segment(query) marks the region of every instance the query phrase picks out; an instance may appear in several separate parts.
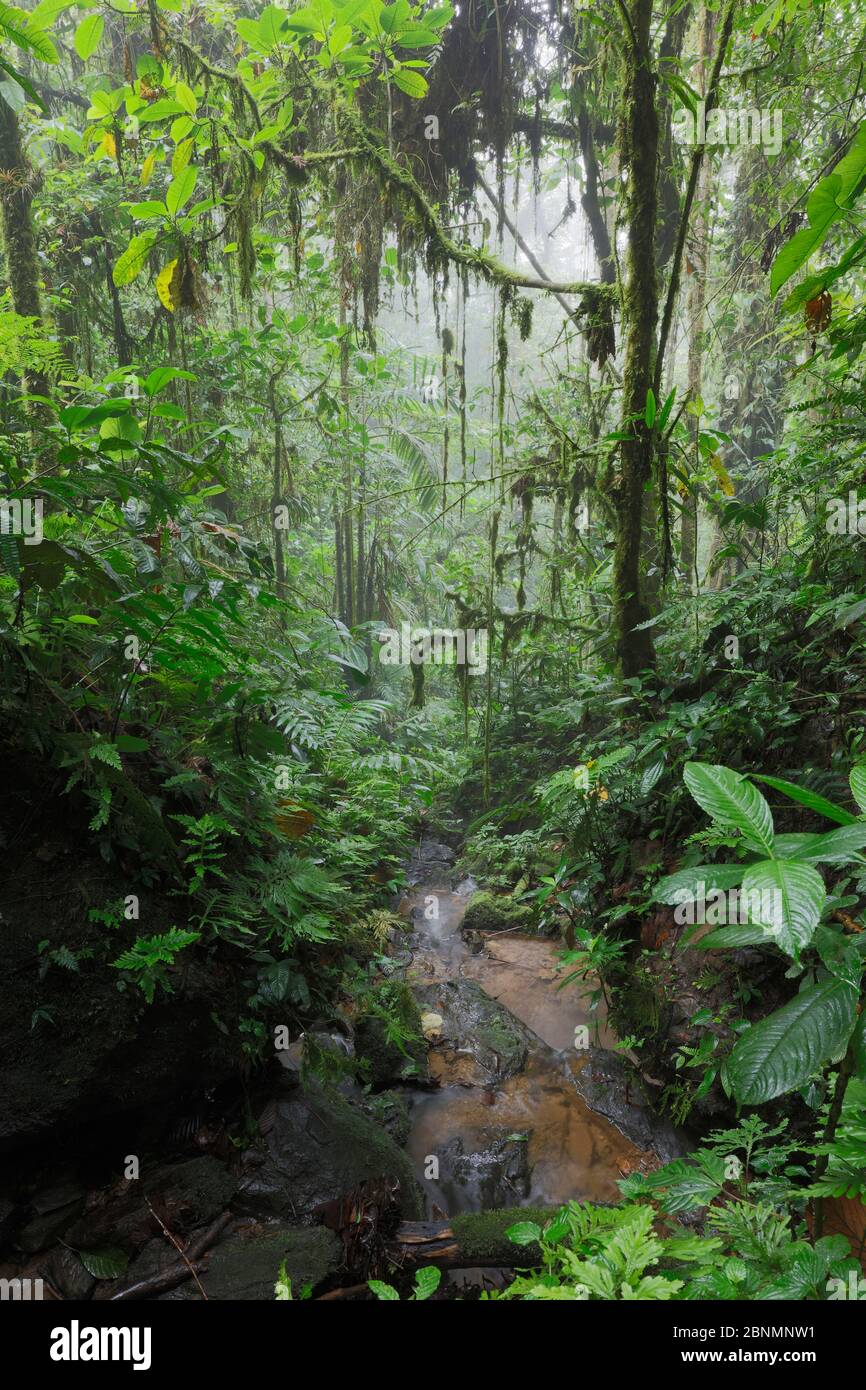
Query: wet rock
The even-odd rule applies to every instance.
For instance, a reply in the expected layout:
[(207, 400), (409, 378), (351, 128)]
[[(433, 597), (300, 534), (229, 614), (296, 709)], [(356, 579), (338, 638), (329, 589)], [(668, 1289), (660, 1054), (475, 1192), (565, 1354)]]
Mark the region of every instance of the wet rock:
[(216, 1158), (206, 1155), (177, 1164), (156, 1168), (151, 1173), (143, 1172), (140, 1180), (133, 1182), (115, 1199), (84, 1214), (68, 1232), (69, 1243), (78, 1248), (94, 1248), (104, 1244), (139, 1245), (160, 1229), (147, 1205), (148, 1198), (174, 1234), (187, 1234), (197, 1226), (206, 1224), (226, 1208), (237, 1188), (238, 1182)]
[(339, 1061), (344, 1061), (354, 1055), (354, 1042), (340, 1033), (321, 1031), (309, 1031), (304, 1033), (287, 1047), (278, 1049), (276, 1053), (277, 1059), (285, 1070), (300, 1075), (305, 1066), (315, 1065), (316, 1055), (322, 1053)]
[(409, 1160), (379, 1123), (339, 1096), (325, 1094), (315, 1083), (307, 1093), (298, 1091), (275, 1100), (272, 1107), (272, 1120), (262, 1148), (244, 1155), (250, 1171), (234, 1205), (251, 1215), (298, 1219), (310, 1215), (315, 1208), (347, 1194), (369, 1179), (389, 1178), (399, 1185), (401, 1211), (408, 1219), (420, 1216), (420, 1196)]
[(576, 1091), (593, 1110), (604, 1116), (640, 1149), (655, 1152), (664, 1163), (683, 1156), (693, 1147), (682, 1133), (667, 1120), (655, 1112), (638, 1074), (632, 1064), (618, 1053), (591, 1047), (572, 1060), (571, 1071)]
[(406, 866), (406, 881), (412, 887), (433, 878), (446, 880), (456, 858), (454, 851), (447, 845), (429, 836), (424, 836), (419, 844), (414, 850)]
[[(304, 1228), (282, 1226), (271, 1228), (253, 1227), (237, 1232), (218, 1245), (211, 1255), (207, 1272), (199, 1276), (209, 1301), (274, 1301), (276, 1282), (283, 1265), (295, 1299), (299, 1298), (306, 1287), (312, 1291), (340, 1267), (343, 1248), (336, 1234), (321, 1226)], [(188, 1283), (162, 1296), (162, 1301), (202, 1300), (200, 1292), (194, 1283)]]
[(528, 1154), (528, 1135), (516, 1137), (504, 1129), (484, 1131), (482, 1145), (465, 1153), (463, 1139), (458, 1136), (442, 1147), (440, 1158), (440, 1181), (444, 1187), (456, 1184), (462, 1191), (461, 1207), (472, 1210), (487, 1210), (519, 1202), (529, 1195), (531, 1175)]
[(455, 894), (461, 897), (470, 897), (479, 890), (476, 880), (470, 875), (469, 875), (457, 884), (454, 890)]
[(508, 1010), (491, 998), (476, 981), (461, 978), (426, 987), (420, 993), (423, 1002), (432, 1010), (439, 1012), (443, 1018), (442, 1038), (452, 1049), (472, 1055), (484, 1081), (500, 1082), (520, 1072), (524, 1067), (528, 1053), (529, 1041), (526, 1031)]
[(5, 1245), (11, 1238), (16, 1228), (24, 1215), (24, 1207), (7, 1198), (0, 1196), (0, 1245)]
[[(50, 971), (44, 980), (22, 976), (22, 987), (6, 992), (0, 1003), (0, 1031), (4, 1038), (4, 1093), (0, 1116), (0, 1152), (10, 1152), (35, 1142), (74, 1143), (83, 1148), (96, 1139), (98, 1127), (130, 1113), (164, 1116), (171, 1099), (191, 1087), (214, 1084), (232, 1073), (237, 1067), (237, 1045), (217, 1031), (212, 1016), (228, 985), (194, 962), (187, 972), (184, 995), (158, 996), (153, 1005), (142, 1009), (139, 990), (117, 991), (117, 970), (95, 966), (71, 979), (66, 971)], [(20, 895), (37, 906), (24, 922), (13, 921), (0, 949), (0, 967), (4, 975), (15, 969), (21, 959), (31, 959), (38, 940), (44, 937), (74, 945), (88, 941), (86, 924), (78, 926), (79, 935), (70, 937), (70, 911), (77, 922), (84, 913), (77, 894), (84, 880), (74, 891), (53, 893), (57, 915), (45, 921), (44, 897), (38, 886)], [(34, 1046), (31, 1017), (37, 1007), (47, 1008), (52, 1018), (49, 1040)], [(101, 884), (91, 901), (103, 901), (105, 891)], [(106, 867), (99, 865), (100, 881)]]
[(425, 863), (450, 864), (455, 861), (455, 851), (445, 844), (429, 836), (423, 836), (411, 858)]
[(83, 1200), (77, 1200), (65, 1206), (34, 1217), (19, 1231), (16, 1244), (24, 1253), (33, 1254), (46, 1248), (59, 1236), (64, 1234), (79, 1214)]
[(112, 1281), (100, 1281), (100, 1288), (97, 1296), (99, 1300), (108, 1300), (119, 1290), (127, 1286), (150, 1278), (164, 1269), (176, 1265), (180, 1257), (175, 1247), (161, 1234), (148, 1240), (120, 1278)]
[(82, 1301), (90, 1298), (97, 1281), (85, 1268), (76, 1252), (64, 1246), (60, 1246), (49, 1255), (41, 1268), (45, 1276), (66, 1300)]
[(61, 1209), (84, 1199), (85, 1194), (84, 1190), (79, 1183), (70, 1180), (56, 1185), (50, 1188), (39, 1190), (31, 1199), (31, 1205), (35, 1214), (42, 1215)]
[(528, 907), (515, 903), (513, 899), (506, 895), (499, 895), (483, 890), (474, 894), (466, 910), (463, 920), (463, 933), (478, 932), (492, 932), (511, 929), (529, 929), (532, 924), (532, 913)]

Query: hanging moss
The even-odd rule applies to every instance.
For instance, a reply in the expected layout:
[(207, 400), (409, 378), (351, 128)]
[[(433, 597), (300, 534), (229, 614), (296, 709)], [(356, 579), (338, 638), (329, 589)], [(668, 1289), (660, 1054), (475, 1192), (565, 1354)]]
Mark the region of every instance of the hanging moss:
[(512, 320), (517, 326), (521, 341), (527, 341), (532, 333), (533, 303), (527, 296), (517, 295), (511, 307)]
[(383, 184), (402, 194), (406, 205), (402, 230), (404, 237), (412, 236), (424, 241), (426, 267), (430, 275), (446, 270), (450, 262), (473, 270), (487, 280), (510, 292), (523, 287), (551, 289), (578, 294), (593, 293), (599, 289), (594, 283), (581, 281), (561, 284), (526, 275), (508, 266), (484, 249), (454, 239), (444, 227), (437, 211), (414, 175), (383, 146), (381, 136), (367, 125), (360, 112), (348, 102), (340, 101), (336, 110), (344, 134), (364, 151)]

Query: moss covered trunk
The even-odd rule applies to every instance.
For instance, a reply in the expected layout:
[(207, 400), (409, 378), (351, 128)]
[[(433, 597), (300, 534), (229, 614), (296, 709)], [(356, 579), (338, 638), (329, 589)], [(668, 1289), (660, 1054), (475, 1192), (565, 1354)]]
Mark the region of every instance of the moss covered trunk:
[[(17, 115), (5, 101), (0, 97), (0, 210), (6, 271), (14, 309), (20, 315), (40, 320), (42, 316), (35, 235), (32, 222), (33, 173), (25, 154)], [(47, 381), (41, 373), (29, 372), (26, 383), (28, 391), (40, 394), (46, 393)]]
[[(694, 402), (701, 396), (706, 293), (709, 271), (710, 245), (710, 214), (712, 187), (712, 168), (708, 160), (703, 160), (700, 173), (697, 200), (697, 219), (693, 244), (694, 269), (689, 282), (686, 314), (689, 336), (688, 359), (688, 399)], [(684, 587), (691, 589), (693, 581), (697, 584), (695, 572), (697, 542), (698, 496), (686, 498), (681, 521), (681, 568)], [(705, 100), (707, 90), (709, 57), (713, 42), (714, 16), (704, 3), (701, 13), (700, 46), (696, 88)], [(695, 416), (691, 424), (692, 435), (693, 462), (696, 472), (699, 462), (698, 453), (699, 417)]]
[(542, 1264), (542, 1254), (539, 1244), (519, 1245), (510, 1240), (507, 1234), (509, 1229), (519, 1224), (533, 1223), (542, 1227), (557, 1215), (557, 1209), (511, 1208), (459, 1215), (449, 1220), (417, 1222), (402, 1221), (388, 1244), (392, 1257), (404, 1267), (432, 1264), (446, 1268), (460, 1268), (492, 1266), (529, 1268)]
[(655, 95), (656, 78), (651, 59), (652, 0), (633, 0), (628, 11), (630, 23), (626, 41), (623, 104), (620, 132), (621, 164), (627, 172), (626, 215), (628, 238), (623, 296), (625, 351), (622, 397), (622, 424), (621, 465), (611, 487), (616, 514), (616, 538), (613, 568), (613, 617), (617, 656), (623, 674), (629, 677), (654, 664), (654, 648), (649, 632), (635, 629), (650, 616), (643, 589), (641, 558), (645, 515), (649, 510), (645, 494), (652, 475), (654, 441), (652, 428), (645, 423), (648, 392), (653, 382), (658, 314), (658, 291), (655, 260), (659, 126)]

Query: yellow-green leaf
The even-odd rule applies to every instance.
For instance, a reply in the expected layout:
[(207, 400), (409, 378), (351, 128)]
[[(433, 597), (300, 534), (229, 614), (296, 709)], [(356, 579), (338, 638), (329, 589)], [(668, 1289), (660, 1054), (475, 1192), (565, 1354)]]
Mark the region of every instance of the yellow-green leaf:
[(197, 170), (193, 167), (186, 167), (177, 175), (171, 181), (166, 192), (166, 204), (169, 212), (172, 216), (176, 216), (187, 202), (194, 192), (197, 178)]
[(177, 146), (172, 157), (171, 167), (173, 176), (176, 177), (188, 166), (192, 154), (194, 141), (191, 139), (184, 139)]
[(168, 311), (174, 313), (176, 306), (176, 302), (179, 298), (179, 259), (173, 259), (159, 273), (156, 278), (156, 290), (161, 303)]
[(403, 68), (394, 73), (394, 81), (397, 87), (413, 99), (423, 98), (428, 93), (428, 84), (425, 78), (419, 73), (411, 69)]
[(709, 464), (723, 494), (728, 497), (734, 496), (735, 488), (732, 480), (718, 452), (714, 452), (709, 459)]
[(189, 115), (194, 116), (197, 110), (197, 100), (193, 91), (186, 83), (180, 81), (176, 83), (174, 90), (174, 97)]
[(126, 250), (120, 256), (114, 265), (112, 277), (116, 286), (123, 286), (132, 282), (144, 267), (148, 254), (156, 239), (156, 231), (148, 231), (134, 236)]
[(99, 13), (88, 16), (78, 24), (74, 37), (74, 45), (76, 52), (81, 60), (85, 61), (96, 51), (103, 37), (105, 23), (103, 15)]

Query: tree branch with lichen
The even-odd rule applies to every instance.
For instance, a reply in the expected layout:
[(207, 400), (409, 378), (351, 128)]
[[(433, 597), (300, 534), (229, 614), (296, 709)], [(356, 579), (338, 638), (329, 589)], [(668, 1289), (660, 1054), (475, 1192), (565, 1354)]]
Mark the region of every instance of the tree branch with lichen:
[(534, 289), (561, 294), (577, 294), (596, 303), (600, 297), (608, 298), (612, 306), (618, 299), (615, 287), (584, 281), (557, 282), (515, 271), (483, 248), (458, 243), (446, 231), (435, 208), (412, 174), (381, 146), (373, 133), (369, 131), (359, 113), (346, 102), (340, 102), (337, 109), (339, 118), (348, 128), (363, 153), (373, 161), (384, 180), (404, 193), (420, 217), (427, 237), (446, 259), (473, 270), (489, 282), (512, 288)]

